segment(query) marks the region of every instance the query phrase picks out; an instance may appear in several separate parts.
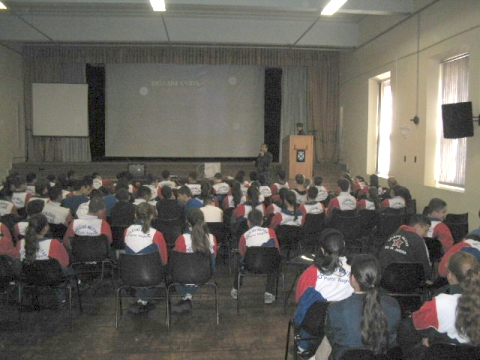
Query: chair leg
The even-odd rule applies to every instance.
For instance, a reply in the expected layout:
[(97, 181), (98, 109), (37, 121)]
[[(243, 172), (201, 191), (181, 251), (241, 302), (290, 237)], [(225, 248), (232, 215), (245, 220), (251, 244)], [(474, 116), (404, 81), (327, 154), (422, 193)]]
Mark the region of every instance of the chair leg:
[(117, 290), (116, 302), (115, 311), (115, 329), (118, 329), (118, 322), (119, 312), (120, 310), (120, 315), (122, 315), (122, 311), (121, 292), (121, 288), (120, 286)]
[(175, 284), (170, 284), (167, 289), (167, 303), (166, 305), (167, 309), (166, 320), (167, 328), (170, 329), (170, 287)]
[(285, 303), (284, 302), (285, 313), (286, 313), (288, 305), (288, 301), (294, 288), (297, 281), (299, 277), (301, 272), (299, 271), (297, 271), (295, 277), (293, 281), (290, 289), (287, 296), (286, 295), (286, 299), (284, 295)]
[(291, 326), (292, 320), (289, 320), (287, 331), (286, 343), (285, 354), (285, 360), (289, 359), (288, 358), (289, 345), (290, 335)]
[(240, 271), (239, 270), (238, 278), (238, 282), (237, 297), (237, 301), (236, 299), (237, 305), (237, 315), (239, 314), (240, 308), (240, 293), (241, 283), (242, 275)]
[(216, 284), (214, 284), (215, 296), (215, 309), (216, 313), (217, 325), (219, 325), (219, 312), (218, 295), (218, 289)]
[(73, 326), (72, 308), (72, 288), (70, 283), (68, 287), (69, 295), (69, 300), (68, 298), (69, 304), (69, 308), (70, 326), (70, 330), (72, 330)]
[(81, 314), (83, 311), (81, 299), (81, 295), (79, 290), (78, 281), (78, 280), (75, 276), (74, 278), (76, 289), (77, 295), (79, 306), (79, 307)]

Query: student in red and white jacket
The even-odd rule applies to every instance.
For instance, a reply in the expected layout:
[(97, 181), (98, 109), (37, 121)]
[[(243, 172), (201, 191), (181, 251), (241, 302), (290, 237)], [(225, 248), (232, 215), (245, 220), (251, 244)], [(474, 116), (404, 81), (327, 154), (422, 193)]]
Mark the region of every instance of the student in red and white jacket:
[(26, 229), (28, 225), (28, 219), (32, 216), (36, 214), (41, 213), (44, 207), (45, 203), (41, 200), (33, 200), (28, 203), (26, 207), (26, 211), (27, 219), (20, 221), (15, 224), (13, 229), (14, 231), (14, 236), (17, 241), (21, 240), (25, 235)]
[(362, 196), (366, 195), (367, 192), (369, 187), (365, 180), (362, 176), (358, 175), (354, 177), (354, 181), (353, 192), (357, 198), (357, 199)]
[(341, 191), (337, 197), (332, 198), (329, 202), (326, 213), (326, 218), (332, 218), (334, 209), (347, 210), (356, 210), (356, 200), (349, 192), (350, 184), (347, 180), (342, 178), (337, 181), (337, 183)]
[(240, 219), (245, 219), (248, 217), (248, 213), (254, 208), (262, 212), (263, 216), (267, 215), (266, 214), (266, 208), (264, 204), (260, 200), (260, 195), (258, 187), (254, 186), (250, 186), (247, 192), (248, 198), (247, 202), (238, 205), (234, 210), (232, 214), (233, 220), (236, 221)]
[(280, 225), (303, 226), (305, 219), (305, 214), (298, 209), (297, 199), (294, 192), (290, 190), (286, 195), (285, 202), (286, 208), (274, 215), (269, 226), (272, 229), (276, 229)]
[(286, 182), (286, 175), (285, 171), (281, 170), (277, 172), (278, 180), (278, 181), (274, 183), (270, 186), (272, 196), (273, 196), (279, 193), (280, 189), (285, 188), (290, 191), (290, 186), (288, 182), (287, 180)]
[(103, 198), (96, 197), (90, 200), (90, 201), (88, 214), (78, 219), (74, 219), (70, 224), (63, 239), (63, 244), (67, 249), (71, 249), (70, 238), (77, 236), (97, 236), (102, 234), (106, 235), (109, 244), (112, 244), (112, 235), (110, 226), (106, 221), (99, 218), (99, 217), (105, 210), (105, 204)]
[(307, 194), (307, 201), (299, 206), (299, 211), (301, 211), (306, 216), (308, 214), (319, 214), (324, 213), (325, 209), (324, 205), (320, 202), (316, 200), (315, 200), (318, 194), (318, 188), (314, 186), (313, 186), (308, 189)]
[(17, 257), (18, 252), (15, 248), (13, 241), (12, 236), (8, 227), (4, 224), (0, 222), (0, 255), (8, 255), (12, 257)]
[(458, 252), (466, 252), (472, 254), (480, 263), (480, 236), (478, 235), (469, 234), (460, 242), (451, 247), (443, 256), (439, 265), (438, 270), (438, 274), (442, 277), (446, 277), (448, 272), (447, 268), (447, 264), (450, 257), (454, 254)]
[(384, 199), (381, 203), (380, 205), (381, 211), (384, 211), (389, 208), (394, 209), (404, 209), (406, 206), (406, 202), (405, 197), (406, 195), (405, 188), (401, 186), (396, 186), (391, 189), (390, 194), (391, 198)]
[(435, 238), (439, 240), (442, 245), (445, 253), (454, 245), (454, 240), (450, 230), (443, 222), (445, 218), (447, 211), (447, 203), (441, 199), (437, 198), (431, 199), (427, 208), (427, 215), (431, 222), (431, 226), (426, 236), (431, 238)]

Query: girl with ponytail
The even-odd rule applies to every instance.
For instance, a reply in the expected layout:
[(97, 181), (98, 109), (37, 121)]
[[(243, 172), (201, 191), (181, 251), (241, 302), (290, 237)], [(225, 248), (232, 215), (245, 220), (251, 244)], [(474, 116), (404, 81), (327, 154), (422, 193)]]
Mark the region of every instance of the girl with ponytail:
[(243, 221), (247, 219), (248, 215), (252, 209), (256, 209), (262, 212), (262, 216), (266, 217), (266, 208), (260, 199), (260, 194), (258, 186), (252, 184), (247, 191), (247, 202), (237, 205), (232, 214), (233, 220), (236, 221), (238, 220)]
[[(295, 300), (297, 304), (294, 317), (295, 323), (299, 326), (303, 323), (308, 312), (312, 305), (319, 301), (324, 302), (340, 301), (348, 297), (354, 292), (349, 280), (351, 269), (344, 254), (345, 246), (344, 236), (341, 232), (335, 229), (326, 229), (321, 234), (319, 241), (319, 248), (316, 255), (314, 264), (309, 267), (299, 278), (296, 290), (296, 296)], [(309, 341), (301, 341), (297, 350), (299, 354), (304, 354), (315, 350), (315, 344)], [(301, 332), (302, 337), (310, 337), (308, 333), (302, 329)]]
[(450, 285), (450, 294), (440, 294), (424, 304), (420, 309), (412, 314), (413, 324), (417, 330), (425, 330), (429, 329), (428, 336), (423, 339), (422, 344), (428, 347), (434, 339), (449, 340), (455, 343), (468, 344), (475, 346), (480, 346), (480, 264), (472, 254), (461, 251), (454, 254), (448, 259), (447, 268), (447, 279)]
[(305, 218), (305, 214), (298, 210), (299, 205), (296, 200), (296, 194), (292, 191), (288, 191), (285, 197), (285, 202), (286, 208), (276, 214), (272, 219), (269, 228), (275, 229), (279, 225), (303, 226)]
[[(210, 254), (213, 266), (215, 266), (215, 262), (217, 251), (217, 242), (215, 236), (210, 233), (207, 225), (204, 220), (204, 214), (199, 208), (192, 208), (187, 211), (186, 217), (189, 228), (187, 232), (177, 238), (173, 251), (190, 253), (197, 252), (206, 254)], [(192, 308), (191, 301), (192, 295), (196, 289), (194, 286), (180, 286), (180, 292), (182, 296), (182, 300), (172, 306), (172, 314), (182, 315), (190, 313)]]
[(384, 354), (388, 349), (396, 344), (397, 329), (401, 320), (401, 310), (396, 300), (388, 296), (379, 296), (379, 288), (381, 274), (378, 260), (373, 255), (361, 254), (354, 257), (351, 269), (350, 282), (355, 292), (349, 297), (341, 301), (331, 303), (328, 308), (325, 326), (325, 337), (317, 351), (315, 359), (340, 359), (344, 352), (352, 348), (365, 348), (372, 351), (376, 355)]

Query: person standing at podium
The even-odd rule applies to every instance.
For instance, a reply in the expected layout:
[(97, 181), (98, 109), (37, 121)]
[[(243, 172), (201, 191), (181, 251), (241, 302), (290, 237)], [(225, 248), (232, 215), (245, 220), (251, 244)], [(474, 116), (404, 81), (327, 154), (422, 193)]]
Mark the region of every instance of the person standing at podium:
[(297, 135), (307, 135), (305, 131), (304, 132), (304, 127), (303, 123), (300, 123), (300, 122), (296, 124), (297, 130)]
[(270, 186), (271, 165), (273, 160), (273, 155), (268, 151), (268, 147), (267, 144), (262, 144), (261, 147), (259, 154), (256, 160), (256, 164), (258, 175), (264, 175), (266, 180), (265, 183)]

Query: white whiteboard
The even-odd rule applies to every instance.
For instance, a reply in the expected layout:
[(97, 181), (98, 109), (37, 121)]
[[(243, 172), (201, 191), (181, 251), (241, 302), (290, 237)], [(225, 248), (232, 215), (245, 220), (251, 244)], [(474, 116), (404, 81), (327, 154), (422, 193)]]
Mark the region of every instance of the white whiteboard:
[(32, 86), (33, 110), (33, 136), (89, 137), (88, 116), (88, 84), (56, 84), (34, 83)]

